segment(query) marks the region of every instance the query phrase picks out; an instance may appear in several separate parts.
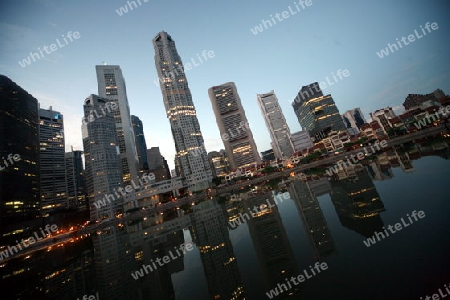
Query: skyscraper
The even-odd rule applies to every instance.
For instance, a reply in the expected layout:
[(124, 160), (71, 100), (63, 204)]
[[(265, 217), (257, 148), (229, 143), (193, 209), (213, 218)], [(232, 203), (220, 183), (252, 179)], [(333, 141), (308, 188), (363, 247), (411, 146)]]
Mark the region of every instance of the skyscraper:
[[(107, 99), (99, 97), (91, 94), (85, 101), (84, 108), (84, 118), (82, 128), (82, 133), (85, 161), (85, 177), (90, 209), (90, 218), (92, 221), (107, 218), (114, 218), (122, 209), (123, 197), (118, 200), (113, 198), (108, 204), (97, 209), (93, 203), (98, 201), (110, 194), (114, 195), (114, 189), (119, 187), (122, 184), (120, 168), (119, 153), (117, 144), (116, 125), (112, 111), (117, 102), (111, 102)], [(101, 117), (95, 117), (100, 110), (104, 113)]]
[(67, 187), (69, 203), (69, 206), (81, 209), (87, 209), (88, 207), (85, 202), (85, 194), (86, 194), (84, 182), (84, 172), (82, 158), (82, 151), (73, 151), (65, 153), (65, 163), (66, 169)]
[[(39, 169), (38, 108), (38, 101), (31, 95), (6, 76), (0, 75), (0, 156), (1, 160), (0, 169), (0, 239), (11, 237), (18, 239), (17, 235), (13, 236), (12, 232), (20, 228), (26, 236), (30, 236), (30, 225), (22, 226), (18, 225), (20, 221), (35, 220), (39, 213)], [(8, 159), (8, 155), (19, 155), (20, 160), (14, 160), (12, 165)], [(2, 161), (6, 159), (8, 166)]]
[(170, 179), (171, 177), (170, 170), (168, 166), (167, 162), (160, 152), (159, 147), (150, 147), (152, 148), (146, 150), (146, 152), (148, 163), (148, 171), (149, 173), (153, 173), (155, 176), (155, 181), (157, 182)]
[(294, 152), (293, 145), (290, 138), (290, 131), (283, 114), (277, 98), (273, 90), (271, 92), (264, 94), (257, 94), (257, 99), (264, 119), (272, 140), (275, 156), (280, 159), (292, 156), (293, 152)]
[(40, 156), (40, 182), (41, 212), (45, 214), (57, 210), (68, 208), (69, 204), (67, 194), (66, 172), (65, 167), (65, 151), (64, 132), (63, 117), (60, 112), (54, 111), (51, 106), (48, 110), (44, 109), (39, 109), (39, 117), (40, 121), (39, 126)]
[(351, 135), (355, 135), (360, 132), (359, 131), (359, 127), (365, 123), (367, 123), (362, 112), (360, 108), (354, 108), (356, 109), (349, 110), (345, 112), (342, 116), (347, 129)]
[(327, 136), (329, 132), (333, 130), (338, 132), (346, 130), (346, 127), (333, 99), (330, 95), (324, 96), (317, 82), (315, 82), (307, 86), (303, 86), (296, 97), (292, 105), (299, 122), (303, 130), (307, 130), (317, 141)]
[(218, 86), (211, 87), (208, 91), (209, 95), (215, 115), (217, 124), (227, 153), (229, 158), (231, 168), (235, 170), (242, 167), (248, 167), (257, 164), (261, 164), (261, 160), (251, 131), (239, 96), (235, 85), (232, 81)]
[(146, 169), (148, 168), (147, 155), (146, 150), (147, 152), (147, 148), (144, 134), (142, 121), (136, 116), (135, 115), (131, 115), (131, 120), (133, 128), (136, 148), (138, 157), (139, 165), (139, 166), (141, 170)]
[(139, 165), (131, 120), (130, 111), (126, 90), (125, 81), (119, 65), (97, 65), (96, 67), (98, 86), (98, 95), (109, 100), (117, 103), (117, 109), (113, 111), (114, 118), (116, 126), (116, 132), (120, 155), (120, 159), (122, 171), (122, 179), (124, 184), (129, 184), (132, 179), (136, 179), (138, 177), (139, 169)]
[(175, 43), (171, 36), (165, 32), (159, 32), (153, 40), (153, 44), (155, 52), (155, 62), (157, 71), (160, 81), (160, 86), (167, 115), (170, 123), (176, 150), (175, 158), (178, 162), (182, 177), (186, 178), (187, 183), (189, 190), (194, 191), (200, 190), (208, 187), (212, 177), (212, 172), (208, 162), (207, 153), (204, 149), (204, 140), (200, 128), (191, 94), (185, 74), (183, 64), (177, 51)]

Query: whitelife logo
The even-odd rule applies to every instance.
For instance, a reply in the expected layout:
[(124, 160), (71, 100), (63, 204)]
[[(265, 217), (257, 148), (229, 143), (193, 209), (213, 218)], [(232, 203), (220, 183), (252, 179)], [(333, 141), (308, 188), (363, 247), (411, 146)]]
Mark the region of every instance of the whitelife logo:
[(105, 108), (108, 113), (112, 113), (112, 111), (116, 111), (117, 110), (119, 106), (118, 103), (114, 102), (107, 102), (105, 105), (101, 107), (101, 114), (98, 113), (97, 110), (90, 110), (89, 114), (87, 117), (83, 117), (82, 120), (82, 124), (86, 124), (94, 121), (107, 115), (106, 111), (105, 113)]
[(310, 266), (310, 270), (311, 274), (308, 274), (308, 270), (303, 270), (304, 275), (302, 274), (301, 274), (296, 277), (292, 276), (290, 279), (286, 278), (285, 279), (286, 283), (278, 283), (276, 288), (273, 289), (268, 292), (266, 292), (266, 295), (271, 299), (275, 297), (292, 288), (291, 282), (295, 285), (297, 285), (306, 280), (312, 278), (312, 277), (317, 275), (322, 271), (328, 269), (328, 265), (324, 262), (320, 263), (316, 262), (314, 266), (315, 267)]
[[(385, 140), (380, 141), (382, 142), (377, 141), (373, 144), (375, 145), (369, 144), (369, 145), (373, 152), (368, 151), (366, 146), (363, 148), (365, 152), (359, 152), (355, 155), (351, 153), (350, 158), (346, 158), (349, 156), (345, 156), (344, 160), (338, 163), (333, 167), (333, 166), (327, 169), (326, 172), (329, 176), (333, 176), (333, 171), (336, 175), (338, 173), (339, 169), (342, 170), (347, 166), (349, 166), (353, 164), (357, 164), (357, 163), (362, 160), (366, 158), (365, 157), (375, 153), (383, 148), (387, 147), (387, 141)], [(351, 158), (352, 162), (350, 160)], [(347, 160), (347, 162), (344, 161)], [(381, 144), (381, 149), (380, 147)], [(373, 148), (375, 147), (376, 149)]]
[[(414, 30), (415, 36), (414, 34), (410, 34), (407, 38), (403, 36), (400, 40), (402, 41), (405, 46), (408, 45), (416, 40), (416, 38), (419, 39), (427, 35), (427, 34), (424, 28), (420, 25), (423, 35), (421, 35), (416, 31), (418, 30)], [(378, 52), (375, 53), (381, 58), (385, 58), (384, 57), (389, 55), (389, 54), (399, 50), (399, 49), (395, 43), (393, 44), (388, 43), (386, 48), (382, 49)], [(431, 33), (430, 27), (432, 30), (436, 30), (439, 28), (437, 23), (435, 22), (432, 23), (428, 22), (425, 25), (426, 30), (427, 28), (428, 33)], [(402, 45), (398, 38), (396, 38), (397, 43), (400, 48), (402, 48)], [(409, 43), (405, 40), (408, 39)], [(391, 52), (388, 51), (390, 50)]]
[[(51, 233), (54, 233), (58, 231), (57, 225), (54, 224), (50, 226), (51, 225), (47, 224), (44, 229), (40, 228), (39, 228), (42, 234), (42, 238), (38, 236), (37, 232), (34, 232), (34, 237), (32, 236), (25, 240), (23, 238), (20, 243), (16, 240), (17, 245), (15, 246), (9, 246), (7, 247), (8, 249), (4, 251), (0, 252), (0, 261), (9, 257), (9, 254), (13, 255), (18, 253), (20, 251), (16, 248), (19, 248), (21, 252), (23, 250), (21, 247), (26, 248), (40, 240), (44, 239), (47, 235), (51, 235)], [(15, 253), (13, 253), (13, 248), (14, 250)], [(46, 231), (46, 233), (43, 232)]]
[(77, 298), (77, 300), (99, 300), (99, 295), (97, 291), (96, 296), (92, 295), (89, 296), (85, 295), (80, 299), (81, 298)]
[(450, 105), (449, 105), (445, 107), (441, 107), (438, 111), (433, 114), (427, 114), (427, 115), (424, 119), (420, 120), (414, 124), (419, 131), (422, 127), (425, 127), (433, 122), (438, 121), (441, 117), (438, 115), (441, 114), (442, 116), (442, 118), (448, 116), (446, 115), (450, 114)]
[[(70, 43), (66, 40), (68, 39), (72, 42), (75, 40), (80, 38), (80, 34), (77, 30), (72, 33), (70, 30), (67, 34), (67, 39), (65, 35), (62, 35), (65, 44), (62, 44), (59, 39), (59, 38), (56, 39), (57, 45), (56, 44), (52, 44), (48, 47), (45, 45), (42, 50), (39, 46), (38, 49), (39, 53), (36, 53), (30, 52), (29, 56), (21, 61), (19, 61), (20, 66), (24, 68), (25, 67), (31, 64), (32, 60), (34, 62), (39, 59), (44, 58), (45, 54), (44, 56), (43, 50), (44, 50), (46, 54), (50, 54), (63, 47), (69, 44)], [(58, 44), (59, 48), (57, 46)]]
[[(386, 227), (388, 228), (383, 227), (384, 231), (384, 235), (383, 232), (377, 232), (371, 237), (373, 238), (368, 238), (367, 240), (363, 241), (366, 246), (369, 247), (373, 244), (373, 246), (376, 242), (381, 240), (380, 237), (385, 238), (389, 236), (388, 230), (393, 234), (403, 229), (402, 226), (406, 227), (410, 226), (413, 222), (409, 214), (407, 214), (408, 220), (411, 222), (406, 224), (403, 218), (401, 218), (402, 225), (401, 223), (396, 223), (394, 226), (390, 225)], [(420, 220), (416, 217), (418, 217), (421, 219), (425, 217), (425, 215), (424, 211), (418, 211), (420, 212), (413, 211), (411, 214), (415, 221), (416, 221)]]
[(436, 293), (431, 296), (426, 295), (425, 298), (421, 297), (419, 298), (422, 300), (439, 300), (448, 296), (449, 294), (450, 296), (450, 291), (449, 286), (446, 285), (448, 284), (444, 284), (445, 290), (446, 290), (448, 294), (443, 294), (441, 288), (438, 289), (439, 293), (439, 294)]
[(285, 193), (274, 196), (274, 203), (272, 204), (270, 200), (266, 198), (266, 204), (262, 204), (254, 206), (252, 209), (248, 208), (248, 213), (244, 212), (245, 213), (239, 213), (239, 217), (231, 221), (229, 221), (229, 226), (234, 229), (235, 228), (244, 223), (252, 218), (252, 217), (261, 215), (262, 212), (267, 212), (278, 205), (278, 200), (277, 202), (278, 199), (280, 203), (283, 202), (283, 199), (290, 199), (290, 195), (289, 192), (285, 192)]
[[(3, 157), (2, 157), (4, 167), (0, 161), (0, 172), (4, 170), (6, 168), (15, 164), (13, 163), (21, 160), (21, 159), (19, 154), (14, 154), (13, 156), (11, 152), (6, 159)], [(9, 165), (7, 161), (7, 159), (9, 161)]]
[[(127, 4), (122, 7), (121, 7), (118, 9), (116, 11), (119, 16), (121, 16), (127, 13), (128, 13), (128, 8), (129, 7), (131, 12), (135, 7), (136, 8), (138, 8), (136, 1), (127, 1)], [(141, 0), (137, 0), (137, 1), (139, 4), (140, 7), (142, 5), (141, 1)], [(142, 0), (145, 4), (147, 2), (150, 0)], [(133, 7), (132, 5), (134, 5), (134, 8)]]
[[(192, 243), (184, 243), (186, 244), (182, 244), (178, 247), (174, 247), (175, 251), (177, 255), (173, 255), (172, 250), (169, 250), (169, 255), (165, 255), (165, 256), (161, 258), (157, 257), (156, 262), (151, 259), (151, 264), (147, 265), (142, 265), (142, 268), (137, 271), (136, 270), (133, 274), (132, 272), (131, 275), (135, 280), (137, 280), (147, 274), (149, 274), (149, 273), (148, 269), (151, 272), (157, 269), (159, 264), (160, 267), (164, 267), (164, 264), (168, 264), (171, 260), (174, 260), (178, 258), (187, 253), (187, 251), (191, 251), (194, 249)], [(157, 262), (158, 265), (156, 265)], [(144, 273), (145, 270), (145, 275)]]
[[(291, 6), (288, 6), (289, 11), (284, 11), (280, 14), (281, 13), (276, 13), (275, 16), (279, 22), (280, 22), (300, 12), (302, 7), (303, 10), (312, 5), (312, 0), (307, 0), (305, 1), (301, 0), (297, 1), (299, 2), (294, 2), (294, 4), (297, 10), (296, 11), (291, 8)], [(269, 20), (261, 20), (262, 23), (255, 27), (250, 29), (253, 34), (256, 35), (263, 32), (265, 27), (265, 29), (267, 29), (277, 24), (276, 21), (272, 15), (270, 15), (272, 22)], [(300, 9), (299, 4), (301, 7)]]
[(133, 188), (136, 190), (143, 187), (147, 184), (154, 180), (155, 180), (155, 175), (152, 173), (148, 174), (143, 174), (142, 179), (138, 179), (140, 185), (136, 185), (132, 179), (131, 181), (132, 185), (128, 185), (124, 188), (120, 187), (116, 189), (113, 189), (114, 194), (118, 197), (116, 199), (113, 194), (105, 194), (103, 198), (102, 199), (95, 202), (93, 202), (94, 206), (98, 209), (107, 205), (107, 203), (105, 202), (111, 203), (111, 201), (115, 201), (121, 197), (118, 193), (119, 191), (123, 197), (124, 196), (128, 193), (129, 193), (133, 192)]

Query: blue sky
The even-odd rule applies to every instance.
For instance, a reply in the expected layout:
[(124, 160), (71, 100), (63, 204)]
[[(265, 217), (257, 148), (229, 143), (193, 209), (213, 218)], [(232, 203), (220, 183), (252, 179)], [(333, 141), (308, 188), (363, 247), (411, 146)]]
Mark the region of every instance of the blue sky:
[[(450, 94), (450, 21), (448, 17), (450, 3), (446, 0), (425, 1), (409, 0), (386, 1), (312, 0), (312, 5), (266, 29), (256, 35), (250, 30), (277, 13), (294, 9), (298, 0), (220, 1), (140, 0), (141, 4), (121, 16), (115, 11), (128, 4), (125, 0), (72, 1), (36, 0), (14, 1), (10, 0), (0, 3), (0, 73), (9, 77), (38, 99), (42, 108), (52, 107), (64, 114), (65, 122), (66, 146), (82, 150), (81, 123), (83, 101), (91, 93), (97, 94), (95, 66), (103, 62), (121, 66), (126, 82), (131, 113), (140, 117), (144, 124), (144, 130), (148, 148), (158, 145), (172, 167), (175, 150), (159, 87), (152, 82), (157, 79), (151, 40), (161, 30), (168, 32), (176, 42), (179, 53), (185, 64), (204, 50), (213, 50), (216, 56), (186, 72), (208, 152), (223, 148), (207, 91), (212, 86), (231, 81), (235, 82), (248, 118), (259, 152), (270, 149), (270, 138), (256, 101), (256, 94), (275, 91), (292, 132), (301, 129), (290, 104), (302, 86), (317, 81), (324, 81), (339, 69), (347, 69), (351, 75), (327, 88), (324, 92), (331, 93), (341, 113), (360, 106), (367, 118), (370, 111), (387, 106), (400, 106), (408, 93), (428, 93), (439, 87)], [(439, 28), (381, 59), (376, 53), (397, 39), (417, 32), (427, 22), (436, 22)], [(79, 31), (80, 37), (25, 67), (18, 65), (28, 55), (54, 43), (69, 31)]]

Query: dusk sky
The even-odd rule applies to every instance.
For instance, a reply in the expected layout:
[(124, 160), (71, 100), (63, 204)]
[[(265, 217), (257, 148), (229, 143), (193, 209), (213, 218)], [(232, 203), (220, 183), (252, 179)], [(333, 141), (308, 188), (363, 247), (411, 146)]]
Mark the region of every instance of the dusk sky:
[[(81, 125), (84, 101), (89, 95), (98, 93), (95, 66), (103, 64), (120, 65), (127, 84), (127, 92), (131, 113), (142, 119), (148, 148), (158, 146), (172, 168), (175, 149), (159, 86), (154, 83), (157, 78), (152, 40), (159, 31), (167, 31), (175, 41), (184, 65), (192, 59), (199, 65), (186, 72), (204, 139), (207, 151), (224, 149), (208, 95), (208, 88), (228, 82), (235, 82), (260, 153), (270, 148), (270, 137), (256, 100), (256, 94), (275, 91), (292, 133), (301, 129), (291, 105), (300, 88), (313, 82), (330, 81), (335, 84), (324, 90), (324, 94), (331, 94), (341, 112), (360, 106), (367, 119), (370, 112), (386, 106), (396, 107), (397, 112), (408, 93), (429, 93), (438, 88), (450, 94), (450, 2), (446, 0), (423, 1), (413, 0), (350, 1), (312, 0), (311, 5), (302, 7), (298, 0), (220, 1), (183, 1), (135, 0), (138, 7), (131, 10), (124, 0), (69, 1), (41, 0), (9, 1), (0, 3), (0, 74), (6, 75), (39, 100), (41, 108), (52, 107), (64, 115), (65, 122), (66, 150), (82, 150)], [(414, 33), (416, 29), (419, 37), (381, 59), (376, 53), (399, 40)], [(57, 38), (63, 46), (24, 67), (20, 63), (32, 53), (56, 43)], [(271, 14), (277, 23), (257, 34), (251, 32), (265, 20), (271, 20)], [(197, 55), (205, 51), (214, 51), (215, 56), (200, 64)], [(79, 33), (79, 38), (65, 43), (62, 38), (70, 31)], [(350, 75), (334, 82), (333, 76), (339, 69), (348, 71)], [(427, 31), (426, 22), (437, 23), (438, 28)], [(127, 5), (129, 11), (121, 16), (116, 11)], [(279, 21), (275, 15), (284, 11), (285, 18)]]

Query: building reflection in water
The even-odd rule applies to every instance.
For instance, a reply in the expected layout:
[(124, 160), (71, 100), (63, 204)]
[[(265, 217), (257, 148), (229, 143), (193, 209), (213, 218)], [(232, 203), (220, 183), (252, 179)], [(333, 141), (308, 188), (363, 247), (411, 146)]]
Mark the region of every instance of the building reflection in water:
[(382, 231), (384, 225), (379, 213), (386, 210), (375, 187), (366, 169), (361, 169), (363, 170), (351, 179), (339, 180), (330, 180), (332, 189), (331, 200), (334, 205), (340, 221), (342, 225), (366, 237), (372, 236), (375, 231)]
[[(257, 257), (264, 282), (264, 288), (269, 289), (276, 287), (278, 283), (285, 283), (285, 278), (290, 278), (298, 275), (298, 270), (292, 250), (276, 204), (272, 192), (261, 192), (256, 194), (252, 194), (246, 199), (242, 201), (246, 213), (252, 211), (257, 207), (257, 212), (253, 212), (251, 217), (247, 222), (249, 231)], [(299, 289), (296, 285), (285, 294), (299, 294)]]
[(228, 228), (228, 221), (225, 209), (214, 200), (210, 200), (196, 205), (193, 210), (192, 217), (191, 235), (195, 244), (200, 251), (200, 255), (202, 262), (211, 299), (228, 299), (232, 300), (245, 299), (243, 283), (242, 282), (233, 248), (229, 235)]
[(94, 261), (94, 254), (90, 238), (85, 238), (74, 242), (70, 242), (53, 246), (51, 249), (47, 248), (33, 252), (28, 255), (20, 255), (7, 262), (1, 262), (0, 267), (0, 279), (2, 290), (2, 294), (1, 299), (44, 299), (73, 300), (88, 293), (93, 294), (96, 292)]
[(297, 208), (305, 229), (307, 235), (310, 241), (315, 256), (318, 261), (336, 251), (334, 242), (316, 196), (317, 194), (319, 196), (330, 192), (331, 188), (327, 178), (323, 179), (306, 182), (298, 180), (294, 180), (288, 187), (289, 193)]

